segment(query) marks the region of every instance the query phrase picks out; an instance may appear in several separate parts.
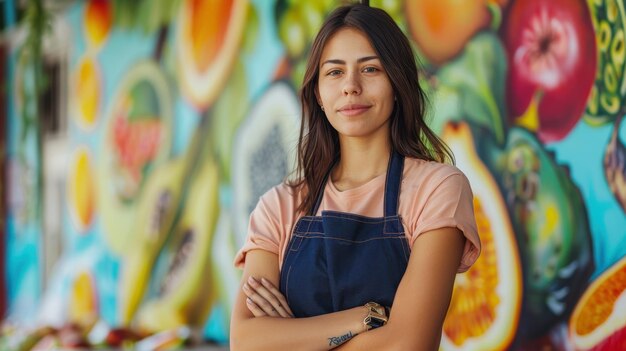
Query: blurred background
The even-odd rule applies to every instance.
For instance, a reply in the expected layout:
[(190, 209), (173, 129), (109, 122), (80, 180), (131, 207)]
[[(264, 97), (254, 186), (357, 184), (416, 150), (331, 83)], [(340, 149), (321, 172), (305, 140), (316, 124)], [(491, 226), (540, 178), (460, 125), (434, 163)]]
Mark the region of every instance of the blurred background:
[[(87, 347), (158, 349), (228, 344), (230, 314), (240, 275), (231, 262), (245, 239), (249, 215), (260, 195), (291, 173), (300, 121), (298, 94), (311, 41), (325, 17), (341, 0), (1, 0), (0, 84), (0, 309), (3, 317), (0, 350), (18, 350)], [(443, 332), (441, 350), (626, 350), (626, 127), (620, 124), (626, 112), (625, 45), (626, 16), (624, 0), (377, 0), (369, 4), (386, 10), (407, 34), (422, 65), (422, 85), (429, 95), (429, 125), (452, 147), (458, 166), (470, 179), (483, 251), (475, 266), (458, 277)]]

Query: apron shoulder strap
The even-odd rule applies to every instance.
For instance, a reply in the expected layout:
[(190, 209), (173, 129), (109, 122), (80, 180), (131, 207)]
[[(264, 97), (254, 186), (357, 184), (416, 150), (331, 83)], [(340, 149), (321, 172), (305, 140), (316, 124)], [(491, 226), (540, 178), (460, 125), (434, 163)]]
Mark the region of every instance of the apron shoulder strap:
[(400, 188), (403, 173), (404, 161), (404, 157), (395, 151), (391, 154), (386, 178), (384, 198), (384, 217), (396, 216), (398, 212)]

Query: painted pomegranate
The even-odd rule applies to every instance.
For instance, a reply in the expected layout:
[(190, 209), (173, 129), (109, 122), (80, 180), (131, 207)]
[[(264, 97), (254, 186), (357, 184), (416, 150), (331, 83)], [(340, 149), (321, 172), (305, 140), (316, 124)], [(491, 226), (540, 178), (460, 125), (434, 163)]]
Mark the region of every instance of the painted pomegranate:
[[(512, 2), (506, 15), (502, 29), (502, 36), (508, 56), (509, 70), (507, 80), (507, 100), (510, 117), (514, 123), (521, 124), (536, 131), (540, 140), (544, 142), (558, 141), (567, 135), (583, 114), (595, 77), (597, 61), (596, 42), (592, 20), (586, 3), (582, 0), (525, 0)], [(532, 104), (536, 104), (537, 114), (524, 114)], [(522, 115), (529, 116), (536, 116), (533, 121), (521, 120)]]

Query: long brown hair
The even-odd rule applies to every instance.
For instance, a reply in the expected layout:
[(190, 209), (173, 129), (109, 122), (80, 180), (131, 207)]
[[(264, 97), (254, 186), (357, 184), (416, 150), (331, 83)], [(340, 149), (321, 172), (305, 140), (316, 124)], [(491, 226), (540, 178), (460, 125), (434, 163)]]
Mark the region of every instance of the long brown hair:
[(301, 125), (297, 151), (296, 179), (286, 182), (291, 188), (305, 191), (303, 199), (297, 210), (308, 213), (313, 209), (319, 192), (323, 190), (325, 177), (330, 168), (339, 157), (339, 139), (337, 131), (332, 127), (318, 103), (316, 95), (318, 87), (319, 64), (324, 46), (333, 34), (344, 28), (354, 28), (365, 34), (379, 57), (390, 80), (397, 99), (390, 121), (390, 137), (392, 150), (404, 156), (439, 162), (454, 162), (453, 156), (447, 145), (425, 124), (426, 96), (419, 83), (417, 62), (408, 39), (390, 16), (383, 10), (359, 4), (340, 7), (333, 11), (323, 24), (312, 44), (300, 93), (303, 121)]

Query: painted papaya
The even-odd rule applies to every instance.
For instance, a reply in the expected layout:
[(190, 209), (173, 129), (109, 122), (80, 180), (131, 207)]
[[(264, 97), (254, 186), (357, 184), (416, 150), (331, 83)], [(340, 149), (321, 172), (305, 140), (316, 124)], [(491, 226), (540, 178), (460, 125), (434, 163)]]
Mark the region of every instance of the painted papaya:
[(177, 23), (176, 51), (178, 65), (177, 69), (184, 94), (196, 108), (203, 111), (212, 104), (221, 91), (230, 74), (243, 37), (249, 4), (247, 0), (191, 0), (183, 2)]
[(510, 346), (516, 334), (519, 321), (522, 301), (522, 268), (515, 236), (505, 201), (493, 176), (476, 153), (473, 136), (468, 124), (451, 122), (445, 126), (442, 137), (454, 154), (457, 167), (463, 171), (469, 179), (474, 195), (474, 208), (478, 231), (482, 245), (482, 250), (478, 259), (470, 269), (456, 278), (451, 304), (444, 324), (441, 345), (441, 350), (505, 350)]
[[(136, 246), (124, 259), (120, 296), (120, 318), (123, 325), (127, 326), (135, 319), (137, 310), (144, 304), (164, 309), (172, 315), (166, 320), (147, 321), (143, 316), (138, 322), (144, 322), (147, 329), (161, 330), (161, 325), (183, 325), (198, 324), (198, 318), (202, 319), (202, 310), (198, 308), (187, 309), (190, 304), (198, 303), (196, 293), (206, 299), (208, 295), (205, 290), (199, 291), (200, 287), (205, 288), (197, 274), (199, 269), (210, 273), (211, 269), (202, 264), (208, 260), (207, 246), (210, 241), (206, 236), (212, 234), (217, 215), (218, 183), (218, 170), (208, 138), (210, 126), (208, 115), (204, 115), (196, 128), (185, 152), (181, 157), (173, 160), (152, 172), (139, 199), (136, 226), (133, 233)], [(184, 289), (179, 286), (174, 290), (168, 281), (179, 276), (185, 276)], [(188, 253), (194, 251), (194, 257), (189, 260)], [(142, 307), (142, 311), (154, 309)], [(199, 246), (203, 251), (195, 252)], [(199, 222), (201, 218), (208, 223)]]
[(295, 149), (299, 128), (299, 123), (301, 112), (298, 100), (293, 90), (287, 83), (280, 81), (272, 84), (254, 104), (236, 134), (233, 147), (232, 165), (233, 213), (233, 224), (236, 235), (236, 246), (241, 247), (247, 234), (247, 228), (250, 214), (256, 205), (259, 197), (273, 186), (279, 184), (291, 171), (295, 163)]
[(219, 213), (219, 185), (218, 167), (212, 159), (206, 159), (193, 178), (183, 205), (183, 211), (161, 253), (162, 262), (157, 263), (157, 272), (163, 266), (163, 275), (158, 272), (152, 275), (154, 296), (147, 299), (138, 312), (137, 320), (139, 328), (156, 332), (168, 330), (183, 326), (200, 327), (205, 322), (216, 297), (212, 275), (211, 258), (213, 237)]
[(183, 193), (183, 185), (187, 163), (181, 158), (172, 161), (152, 173), (146, 184), (138, 203), (137, 217), (133, 233), (135, 245), (133, 250), (128, 253), (124, 259), (122, 270), (119, 294), (120, 298), (120, 322), (125, 326), (130, 324), (134, 317), (137, 310), (142, 302), (152, 274), (154, 263), (166, 240), (178, 212), (178, 204), (181, 200)]

